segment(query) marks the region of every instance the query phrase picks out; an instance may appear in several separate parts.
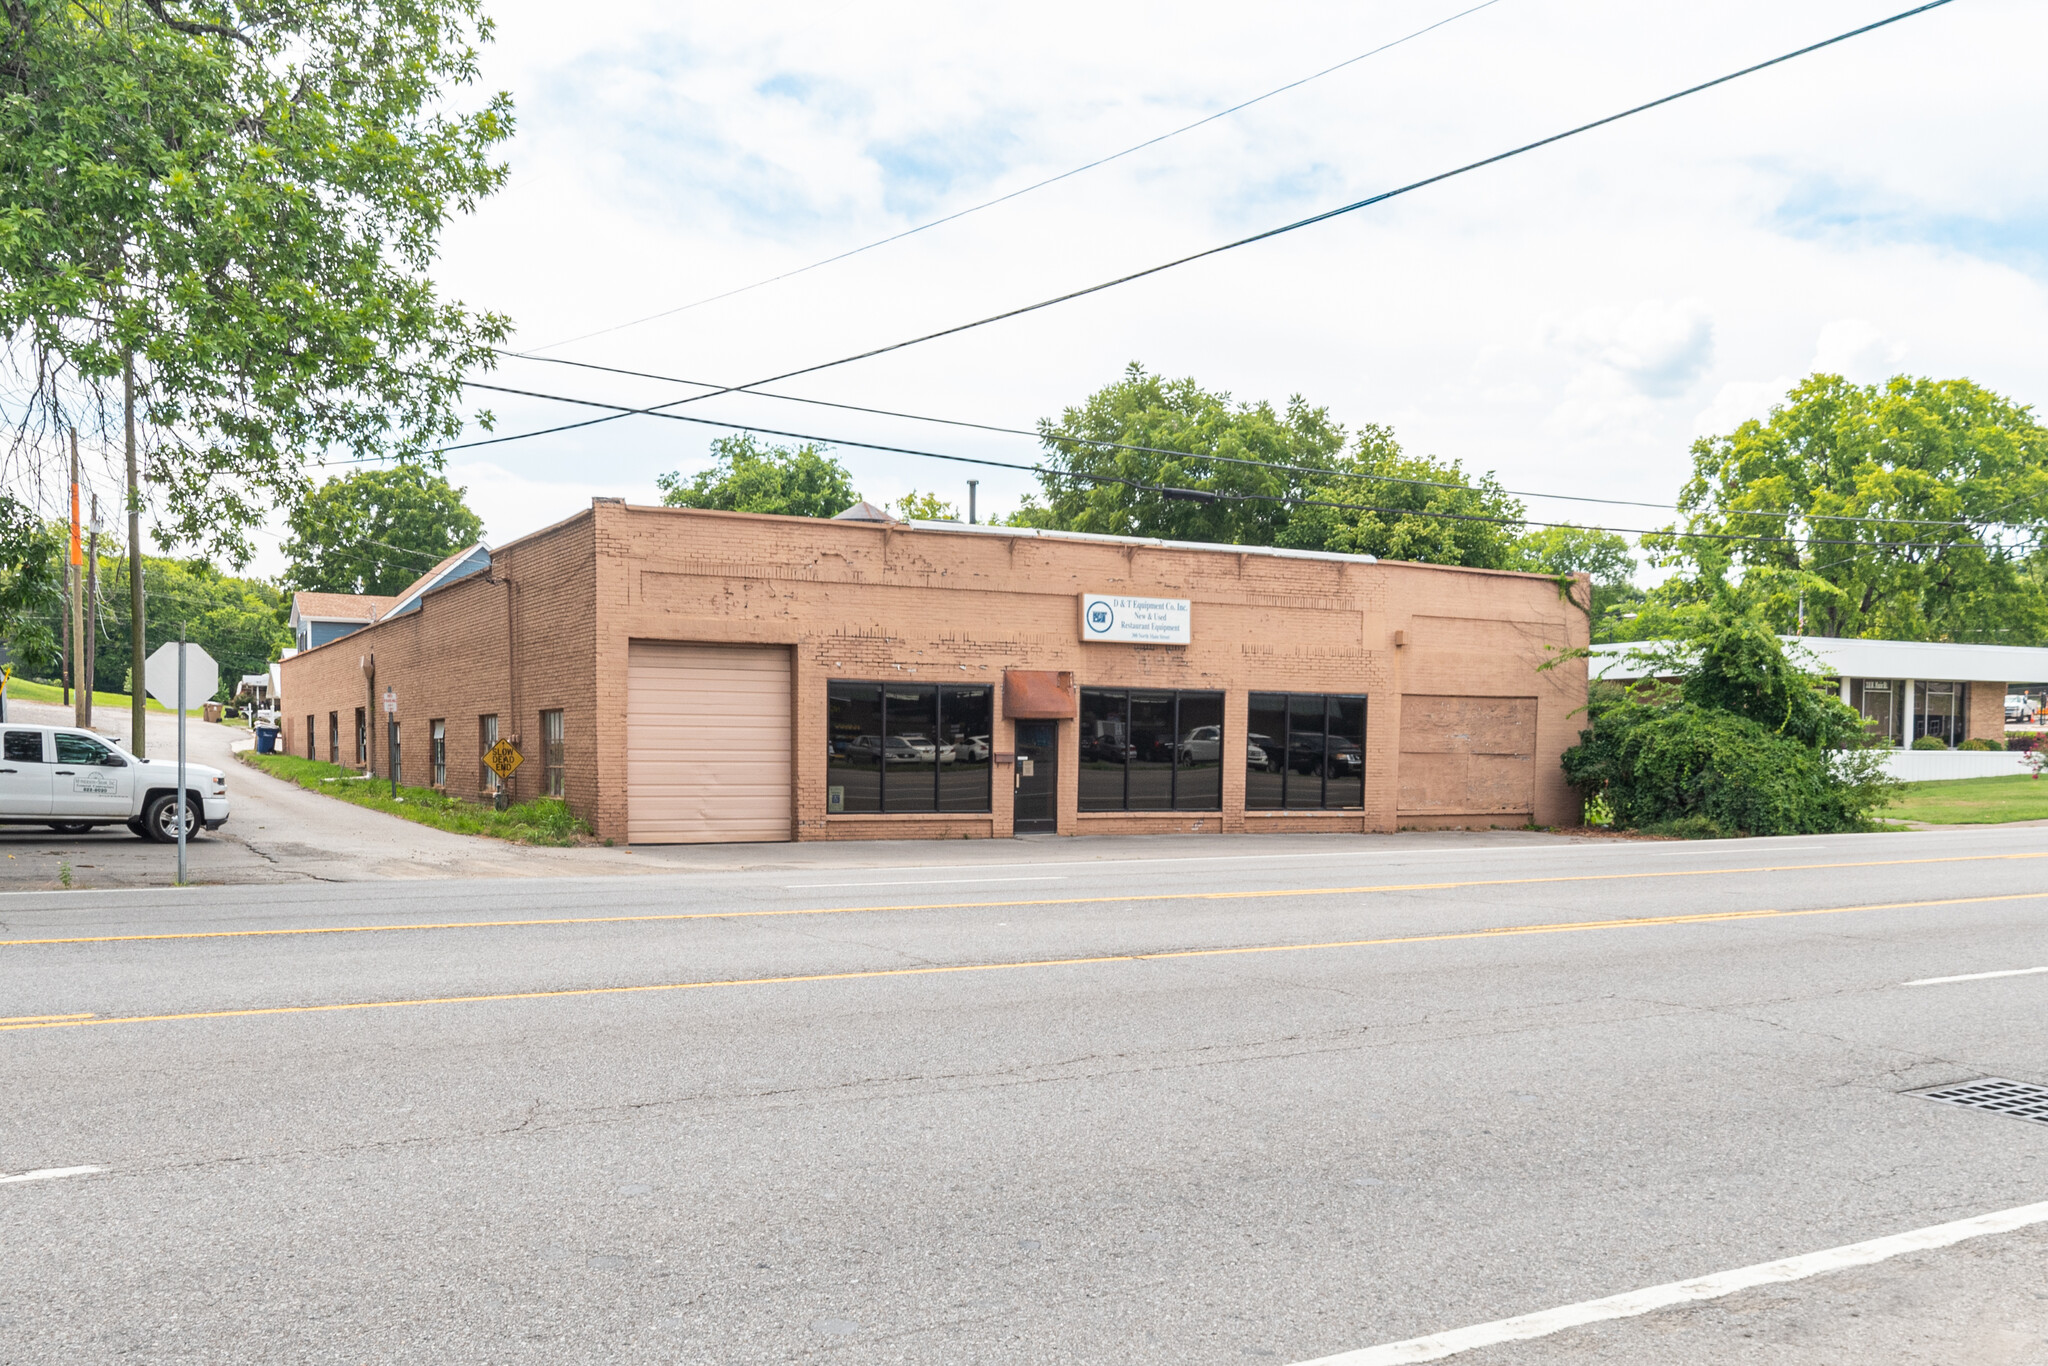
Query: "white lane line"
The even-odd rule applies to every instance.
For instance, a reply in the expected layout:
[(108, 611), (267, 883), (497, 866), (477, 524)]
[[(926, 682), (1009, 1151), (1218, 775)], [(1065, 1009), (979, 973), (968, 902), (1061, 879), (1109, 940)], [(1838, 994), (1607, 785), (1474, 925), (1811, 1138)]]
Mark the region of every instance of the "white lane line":
[(2048, 1201), (1864, 1242), (1433, 1335), (1317, 1358), (1295, 1366), (1394, 1366), (1433, 1361), (1504, 1342), (1532, 1340), (1585, 1324), (1636, 1316), (1662, 1308), (1718, 1298), (1757, 1286), (1790, 1282), (1835, 1271), (1878, 1263), (1905, 1253), (1945, 1247), (1966, 1240), (2048, 1222)]
[(2035, 967), (1920, 979), (1906, 982), (1902, 986), (1913, 987), (2048, 973), (2048, 966)]
[(1066, 878), (1058, 876), (1011, 876), (1007, 877), (933, 880), (927, 879), (884, 881), (873, 881), (785, 885), (785, 890), (911, 886), (941, 886), (998, 883), (1062, 881)]
[(0, 1184), (5, 1184), (55, 1179), (88, 1174), (105, 1170), (97, 1166), (78, 1166), (64, 1168), (42, 1169), (12, 1175), (0, 1174)]

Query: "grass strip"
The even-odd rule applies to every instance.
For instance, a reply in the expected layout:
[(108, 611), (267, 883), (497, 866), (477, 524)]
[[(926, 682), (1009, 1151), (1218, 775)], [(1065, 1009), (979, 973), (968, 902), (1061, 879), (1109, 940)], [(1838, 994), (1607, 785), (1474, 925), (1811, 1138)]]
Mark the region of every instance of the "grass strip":
[(244, 763), (311, 791), (446, 831), (542, 846), (571, 846), (590, 836), (588, 826), (559, 799), (541, 798), (515, 804), (504, 811), (427, 788), (400, 785), (394, 800), (388, 778), (366, 779), (352, 768), (283, 754), (259, 754), (246, 749), (237, 753)]
[(1917, 782), (1906, 786), (1897, 804), (1883, 811), (1886, 818), (1937, 824), (1988, 824), (2048, 818), (2048, 781), (2023, 774), (1979, 778)]
[[(61, 684), (30, 681), (17, 676), (8, 681), (7, 694), (10, 699), (54, 705), (65, 705)], [(94, 690), (93, 697), (95, 709), (107, 708), (126, 713), (131, 705), (131, 696)], [(169, 710), (152, 698), (147, 698), (146, 710), (163, 713)]]

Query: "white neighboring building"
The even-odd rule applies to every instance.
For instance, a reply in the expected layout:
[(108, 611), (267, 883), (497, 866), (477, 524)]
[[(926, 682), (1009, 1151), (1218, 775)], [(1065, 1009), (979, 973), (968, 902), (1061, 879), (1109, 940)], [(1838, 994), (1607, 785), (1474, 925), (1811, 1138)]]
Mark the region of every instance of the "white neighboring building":
[[(1786, 645), (1802, 647), (1819, 661), (1822, 671), (1839, 680), (1842, 700), (1863, 715), (1871, 728), (1899, 747), (1889, 762), (1894, 776), (1907, 780), (1969, 777), (2023, 771), (2024, 759), (2017, 753), (1954, 752), (1965, 739), (1986, 739), (2003, 747), (2006, 742), (2006, 697), (2022, 690), (2038, 697), (2048, 676), (2048, 648), (1786, 636)], [(1641, 676), (1643, 671), (1622, 661), (1627, 652), (1651, 642), (1594, 645), (1588, 676), (1625, 682)], [(1912, 742), (1928, 735), (1944, 741), (1950, 753), (1911, 750)]]

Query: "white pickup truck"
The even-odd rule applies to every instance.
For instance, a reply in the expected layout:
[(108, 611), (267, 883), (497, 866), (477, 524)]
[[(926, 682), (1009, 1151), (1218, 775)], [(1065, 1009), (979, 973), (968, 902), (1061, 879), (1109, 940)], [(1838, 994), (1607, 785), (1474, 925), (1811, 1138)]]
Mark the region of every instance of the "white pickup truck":
[[(9, 724), (0, 724), (0, 825), (40, 824), (69, 835), (100, 825), (124, 824), (139, 837), (173, 843), (178, 836), (177, 765), (172, 761), (137, 759), (103, 737), (77, 728)], [(230, 814), (225, 776), (219, 769), (186, 763), (187, 836), (221, 827)]]

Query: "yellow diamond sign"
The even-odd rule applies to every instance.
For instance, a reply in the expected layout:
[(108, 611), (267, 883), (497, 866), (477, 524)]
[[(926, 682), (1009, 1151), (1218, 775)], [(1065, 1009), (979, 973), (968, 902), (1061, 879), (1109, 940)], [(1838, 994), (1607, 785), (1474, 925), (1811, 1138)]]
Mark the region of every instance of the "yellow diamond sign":
[(500, 739), (483, 755), (483, 763), (502, 779), (508, 779), (523, 762), (523, 756), (507, 741)]

